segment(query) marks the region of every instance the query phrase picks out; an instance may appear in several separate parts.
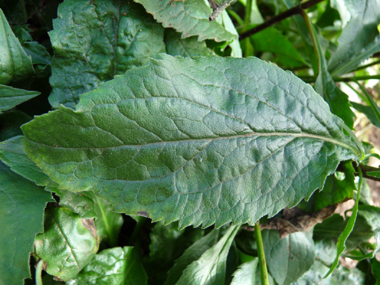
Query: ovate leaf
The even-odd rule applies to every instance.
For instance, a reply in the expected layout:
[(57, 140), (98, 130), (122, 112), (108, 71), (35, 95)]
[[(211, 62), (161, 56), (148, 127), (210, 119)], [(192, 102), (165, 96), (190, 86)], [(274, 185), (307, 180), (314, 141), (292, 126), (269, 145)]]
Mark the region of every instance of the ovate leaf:
[(138, 251), (132, 247), (123, 247), (125, 248), (116, 247), (114, 248), (107, 249), (96, 255), (86, 267), (73, 279), (65, 283), (68, 285), (80, 285), (84, 284), (91, 285), (89, 284), (98, 285), (134, 285), (140, 284), (142, 285), (147, 284), (147, 276), (141, 263)]
[(166, 51), (163, 40), (164, 29), (153, 20), (151, 16), (147, 15), (143, 8), (130, 0), (120, 1), (105, 0), (98, 2), (83, 0), (66, 0), (58, 8), (58, 18), (54, 20), (54, 30), (49, 33), (53, 47), (55, 56), (52, 65), (52, 76), (50, 80), (53, 90), (49, 98), (50, 102), (55, 109), (61, 104), (74, 108), (79, 99), (79, 95), (94, 89), (104, 82), (111, 79), (118, 74), (122, 74), (129, 69), (146, 64), (150, 56), (154, 53)]
[(241, 265), (240, 265), (238, 270), (234, 272), (233, 277), (234, 275), (231, 285), (239, 285), (243, 284), (248, 285), (254, 285), (259, 283), (260, 282), (258, 277), (256, 273), (258, 265), (258, 258), (254, 258), (254, 259), (248, 262), (246, 262)]
[(314, 249), (314, 244), (311, 232), (307, 233), (299, 232), (291, 234), (282, 239), (277, 231), (273, 230), (263, 230), (262, 233), (263, 242), (268, 269), (272, 276), (279, 285), (285, 284), (289, 284), (295, 281), (307, 271), (308, 271), (313, 264), (315, 256)]
[(224, 41), (229, 42), (237, 38), (237, 36), (228, 31), (220, 24), (215, 21), (209, 21), (209, 17), (213, 11), (207, 6), (205, 0), (178, 1), (164, 0), (135, 0), (135, 2), (142, 4), (148, 13), (152, 14), (154, 18), (166, 28), (170, 27), (181, 33), (183, 38), (194, 36), (198, 36), (198, 40), (201, 41), (208, 39), (212, 39), (218, 42)]
[(31, 58), (27, 56), (20, 43), (15, 36), (8, 23), (2, 10), (0, 8), (0, 84), (6, 84), (12, 81), (19, 81), (33, 74), (34, 72), (32, 64)]
[(36, 91), (31, 91), (20, 89), (15, 88), (8, 86), (0, 84), (0, 113), (7, 110), (11, 109), (20, 104), (26, 101), (39, 95), (41, 93)]
[(285, 207), (295, 206), (303, 197), (308, 197), (318, 188), (322, 188), (327, 175), (334, 172), (340, 160), (358, 159), (361, 154), (350, 131), (339, 118), (331, 114), (328, 106), (310, 86), (273, 65), (255, 58), (243, 59), (214, 57), (191, 59), (161, 55), (163, 59), (151, 60), (149, 66), (131, 70), (82, 97), (76, 111), (62, 106), (58, 110), (39, 117), (22, 127), (26, 137), (25, 145), (28, 154), (45, 172), (63, 188), (75, 191), (91, 190), (114, 206), (115, 211), (133, 214), (144, 211), (155, 221), (164, 219), (166, 223), (180, 219), (180, 226), (195, 225), (209, 226), (214, 223), (220, 226), (231, 221), (237, 224), (254, 222), (264, 215), (272, 216)]
[(91, 220), (81, 220), (78, 215), (65, 208), (50, 207), (46, 211), (44, 226), (44, 233), (36, 236), (35, 243), (35, 254), (38, 258), (43, 260), (45, 264), (44, 268), (46, 272), (63, 280), (67, 281), (75, 277), (91, 260), (95, 255), (98, 250), (98, 239), (94, 232), (95, 228)]
[(43, 214), (46, 203), (53, 201), (51, 194), (43, 190), (42, 188), (14, 173), (5, 165), (0, 160), (0, 230), (1, 234), (0, 243), (0, 285), (19, 284), (24, 284), (23, 279), (30, 277), (29, 266), (29, 260), (30, 254), (33, 250), (33, 242), (36, 234), (43, 231)]
[(176, 284), (180, 285), (195, 284), (224, 284), (225, 279), (226, 267), (226, 261), (229, 250), (232, 242), (239, 228), (238, 226), (231, 226), (226, 232), (222, 238), (211, 248), (206, 251), (200, 258), (189, 265), (183, 273), (180, 279)]
[(173, 29), (165, 29), (165, 38), (166, 52), (171, 55), (175, 56), (179, 55), (185, 57), (203, 56), (212, 55), (212, 50), (208, 49), (205, 42), (199, 42), (196, 37), (190, 37), (182, 40), (180, 33), (178, 33)]

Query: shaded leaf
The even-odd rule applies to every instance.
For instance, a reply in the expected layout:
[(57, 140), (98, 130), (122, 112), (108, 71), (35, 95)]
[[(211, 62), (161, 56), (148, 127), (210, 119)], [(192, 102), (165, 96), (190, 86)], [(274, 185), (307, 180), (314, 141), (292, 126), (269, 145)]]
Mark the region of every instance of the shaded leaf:
[(128, 71), (125, 76), (117, 77), (97, 90), (83, 96), (76, 112), (62, 105), (58, 110), (38, 117), (22, 127), (26, 137), (26, 149), (33, 160), (54, 180), (63, 188), (75, 191), (93, 190), (95, 194), (111, 203), (116, 211), (133, 215), (144, 210), (153, 221), (164, 220), (166, 224), (179, 219), (181, 227), (193, 224), (207, 226), (215, 223), (218, 227), (231, 221), (238, 224), (247, 222), (251, 224), (264, 215), (272, 216), (285, 207), (291, 207), (323, 186), (326, 176), (335, 171), (340, 160), (358, 159), (360, 143), (356, 144), (354, 134), (346, 135), (344, 129), (351, 133), (341, 120), (329, 112), (328, 106), (312, 88), (291, 74), (256, 58), (243, 59), (211, 57), (194, 60), (187, 58), (175, 58), (162, 54), (162, 59), (151, 60), (150, 65)]
[(205, 42), (199, 42), (195, 37), (191, 37), (184, 39), (181, 38), (180, 34), (173, 29), (165, 29), (165, 37), (164, 39), (166, 47), (166, 52), (171, 55), (176, 56), (190, 57), (212, 55), (212, 50), (208, 49)]
[(205, 252), (199, 259), (193, 262), (184, 270), (182, 275), (176, 284), (180, 285), (183, 284), (185, 285), (190, 284), (224, 284), (225, 279), (226, 263), (228, 253), (230, 249), (231, 244), (239, 228), (238, 226), (231, 226), (226, 232), (222, 238), (212, 247)]
[(91, 220), (81, 220), (78, 215), (65, 208), (49, 207), (46, 210), (44, 226), (44, 233), (36, 236), (35, 243), (35, 255), (45, 262), (44, 270), (49, 274), (57, 277), (62, 280), (67, 281), (75, 277), (91, 260), (95, 255), (98, 249), (98, 238), (94, 236), (94, 232), (89, 230), (89, 224), (91, 227)]
[(129, 0), (116, 2), (111, 0), (96, 2), (84, 0), (66, 0), (58, 8), (58, 18), (54, 20), (54, 30), (49, 33), (54, 51), (55, 56), (52, 65), (52, 76), (50, 80), (53, 90), (49, 98), (51, 104), (55, 109), (61, 104), (73, 108), (79, 100), (79, 95), (97, 88), (102, 83), (113, 78), (116, 74), (124, 74), (126, 70), (146, 64), (150, 56), (154, 53), (166, 51), (163, 40), (164, 29), (147, 15), (143, 8)]
[(84, 284), (105, 285), (140, 285), (147, 284), (147, 276), (141, 263), (138, 251), (132, 247), (125, 247), (123, 248), (117, 247), (104, 250), (95, 256), (87, 266), (73, 279), (65, 283), (68, 285), (80, 285)]
[(353, 108), (362, 113), (365, 114), (372, 124), (379, 128), (380, 128), (380, 123), (377, 118), (375, 113), (372, 107), (361, 104), (354, 102), (351, 101), (350, 104), (351, 104)]
[(212, 230), (210, 233), (193, 243), (184, 253), (180, 258), (175, 261), (175, 265), (172, 267), (168, 273), (168, 278), (165, 285), (173, 285), (178, 283), (176, 282), (180, 279), (183, 272), (188, 266), (197, 260), (209, 249), (217, 243), (218, 238), (219, 234), (219, 230)]
[(46, 203), (52, 201), (51, 194), (43, 190), (42, 188), (12, 172), (9, 168), (0, 161), (0, 230), (1, 234), (0, 245), (0, 285), (19, 284), (24, 284), (23, 279), (30, 277), (29, 266), (29, 260), (30, 254), (33, 250), (33, 246), (34, 236), (38, 233), (43, 231), (43, 214)]
[(288, 235), (286, 238), (281, 239), (277, 231), (271, 230), (263, 230), (262, 233), (263, 243), (265, 251), (265, 256), (268, 268), (269, 271), (275, 280), (279, 285), (285, 284), (289, 284), (295, 281), (310, 269), (314, 262), (315, 255), (314, 250), (314, 244), (311, 232), (307, 233), (302, 233), (300, 232)]
[(194, 36), (198, 36), (198, 40), (202, 41), (206, 39), (212, 39), (218, 42), (222, 42), (224, 41), (229, 42), (237, 38), (235, 35), (229, 32), (220, 24), (215, 21), (209, 21), (209, 17), (213, 11), (207, 6), (205, 0), (178, 1), (164, 0), (163, 1), (157, 0), (135, 0), (135, 2), (142, 4), (148, 13), (152, 14), (154, 18), (166, 28), (174, 28), (176, 31), (181, 33), (183, 38)]
[(0, 63), (1, 61), (0, 70), (0, 84), (7, 84), (12, 81), (19, 81), (33, 74), (34, 74), (31, 58), (27, 56), (20, 43), (15, 36), (8, 23), (2, 10), (0, 8)]
[(333, 76), (339, 76), (352, 70), (358, 66), (365, 59), (380, 49), (378, 25), (380, 21), (380, 1), (376, 0), (371, 1), (346, 1), (348, 9), (351, 13), (351, 18), (343, 30), (338, 39), (338, 48), (331, 56), (328, 67)]
[(39, 95), (40, 93), (41, 92), (19, 89), (8, 86), (0, 84), (0, 114), (4, 111), (9, 110), (22, 103), (26, 101)]
[(31, 120), (32, 118), (22, 112), (14, 110), (6, 112), (0, 114), (0, 141), (2, 141), (6, 140), (15, 136), (22, 135), (22, 132), (20, 128), (21, 125)]
[(258, 265), (258, 258), (256, 258), (248, 262), (246, 262), (239, 266), (239, 270), (235, 271), (233, 275), (234, 277), (232, 281), (231, 285), (239, 285), (243, 284), (248, 285), (255, 285), (259, 283), (260, 281), (258, 280), (260, 280), (256, 274), (257, 269)]

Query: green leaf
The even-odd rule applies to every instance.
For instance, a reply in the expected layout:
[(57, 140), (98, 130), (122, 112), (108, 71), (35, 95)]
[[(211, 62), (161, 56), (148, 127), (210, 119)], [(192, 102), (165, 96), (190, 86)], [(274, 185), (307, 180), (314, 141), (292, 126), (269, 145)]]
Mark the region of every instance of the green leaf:
[(220, 42), (229, 42), (237, 38), (236, 35), (229, 32), (220, 24), (215, 21), (209, 21), (209, 17), (213, 11), (208, 6), (204, 0), (180, 1), (162, 0), (135, 0), (135, 2), (142, 4), (148, 13), (152, 14), (154, 18), (166, 28), (174, 28), (176, 31), (181, 33), (183, 38), (194, 36), (198, 36), (198, 41), (202, 41), (207, 39), (211, 39)]
[(14, 110), (6, 112), (0, 114), (0, 141), (2, 141), (6, 140), (15, 136), (22, 135), (22, 132), (20, 128), (21, 125), (31, 120), (32, 118), (22, 112)]
[(95, 194), (111, 203), (116, 211), (134, 215), (142, 211), (146, 212), (153, 221), (163, 220), (167, 223), (179, 220), (181, 228), (192, 224), (206, 227), (214, 223), (219, 227), (231, 221), (236, 224), (253, 223), (264, 215), (273, 216), (285, 207), (292, 207), (305, 197), (309, 197), (318, 188), (322, 188), (326, 177), (334, 171), (341, 160), (358, 159), (360, 145), (351, 140), (356, 138), (340, 119), (330, 113), (327, 105), (312, 88), (291, 74), (256, 58), (242, 59), (213, 57), (192, 59), (188, 58), (176, 58), (161, 54), (163, 59), (151, 60), (150, 65), (128, 71), (125, 75), (103, 84), (99, 89), (82, 96), (76, 111), (62, 106), (56, 111), (38, 117), (22, 127), (26, 139), (25, 143), (28, 154), (45, 172), (63, 188), (75, 191), (93, 190)]
[(52, 76), (50, 80), (53, 90), (49, 98), (51, 104), (55, 109), (61, 104), (73, 108), (79, 100), (79, 95), (97, 88), (102, 83), (113, 78), (116, 74), (124, 74), (126, 70), (146, 64), (152, 54), (165, 51), (163, 39), (164, 29), (149, 16), (140, 5), (135, 4), (131, 0), (119, 1), (106, 0), (99, 3), (91, 2), (84, 0), (65, 0), (58, 8), (58, 18), (54, 20), (54, 30), (49, 33), (53, 47), (55, 56), (52, 65)]
[(29, 266), (29, 260), (30, 254), (33, 250), (33, 246), (34, 236), (38, 233), (43, 231), (43, 214), (46, 203), (52, 201), (51, 194), (27, 180), (14, 173), (5, 165), (0, 160), (0, 230), (1, 234), (0, 245), (0, 285), (19, 284), (24, 284), (23, 279), (30, 277)]
[(257, 272), (258, 262), (258, 258), (254, 258), (254, 259), (248, 262), (246, 262), (239, 266), (239, 270), (235, 271), (233, 275), (234, 277), (232, 281), (231, 285), (242, 285), (240, 284), (249, 285), (254, 285), (258, 284), (260, 279), (258, 277), (256, 273)]
[(353, 108), (362, 113), (365, 114), (372, 124), (379, 128), (380, 128), (380, 123), (376, 116), (376, 115), (372, 107), (361, 104), (354, 102), (351, 101), (350, 104), (351, 104)]
[(173, 29), (165, 29), (165, 37), (164, 39), (166, 47), (166, 52), (171, 55), (176, 56), (190, 57), (212, 55), (212, 50), (208, 49), (205, 42), (199, 42), (196, 37), (191, 37), (184, 39), (182, 39), (180, 34)]
[(283, 68), (294, 68), (303, 66), (308, 65), (298, 52), (284, 35), (279, 31), (273, 27), (270, 27), (258, 33), (257, 33), (250, 37), (251, 41), (253, 42), (254, 50), (262, 52), (273, 52), (276, 56), (274, 60), (277, 64)]
[(39, 95), (41, 93), (36, 91), (31, 91), (20, 89), (15, 88), (8, 86), (0, 84), (0, 114), (4, 111), (9, 110), (22, 103), (26, 101)]
[(375, 277), (377, 282), (376, 281), (376, 285), (380, 284), (380, 264), (379, 260), (378, 262), (375, 258), (371, 260), (371, 268), (373, 273)]
[(175, 265), (172, 267), (168, 273), (168, 277), (165, 285), (173, 285), (178, 283), (176, 282), (180, 279), (183, 272), (188, 266), (200, 258), (204, 253), (215, 245), (217, 241), (219, 234), (219, 230), (214, 229), (209, 233), (205, 236), (201, 238), (194, 243), (186, 250), (182, 256), (175, 261)]
[(183, 272), (182, 276), (176, 284), (180, 285), (183, 284), (185, 285), (190, 284), (224, 284), (225, 279), (226, 263), (228, 253), (232, 242), (239, 228), (238, 226), (231, 226), (226, 232), (222, 238), (212, 247), (205, 252), (199, 259), (191, 263)]
[(46, 211), (44, 226), (44, 233), (36, 236), (35, 243), (35, 255), (45, 262), (45, 270), (48, 274), (53, 275), (62, 280), (67, 281), (75, 277), (91, 260), (95, 255), (98, 250), (98, 239), (95, 233), (95, 228), (92, 220), (81, 220), (78, 215), (65, 208), (49, 207)]
[(147, 276), (140, 260), (138, 250), (132, 247), (125, 247), (123, 248), (117, 247), (104, 250), (95, 256), (87, 266), (73, 279), (65, 283), (68, 285), (80, 285), (84, 284), (91, 285), (89, 284), (100, 285), (128, 285), (147, 284)]
[(277, 230), (263, 230), (262, 235), (265, 252), (265, 256), (268, 268), (269, 271), (275, 280), (279, 285), (285, 284), (289, 284), (295, 281), (307, 271), (308, 271), (313, 264), (315, 256), (314, 249), (314, 244), (311, 232), (307, 233), (299, 232), (291, 234), (282, 239)]
[(0, 84), (7, 84), (12, 81), (19, 81), (25, 78), (34, 74), (32, 63), (30, 56), (27, 56), (20, 43), (15, 36), (8, 23), (2, 10), (0, 9), (0, 75)]
[(346, 73), (356, 68), (365, 59), (380, 49), (379, 34), (377, 27), (380, 21), (380, 15), (378, 12), (380, 9), (380, 1), (348, 1), (351, 3), (346, 6), (350, 8), (351, 18), (343, 30), (338, 39), (338, 48), (332, 55), (329, 61), (329, 70), (333, 76), (338, 76)]
[(242, 51), (239, 40), (238, 39), (238, 33), (230, 17), (226, 11), (225, 9), (221, 14), (222, 25), (224, 26), (227, 31), (237, 36), (237, 38), (232, 41), (229, 45), (231, 48), (231, 56), (234, 57), (241, 58), (242, 56)]

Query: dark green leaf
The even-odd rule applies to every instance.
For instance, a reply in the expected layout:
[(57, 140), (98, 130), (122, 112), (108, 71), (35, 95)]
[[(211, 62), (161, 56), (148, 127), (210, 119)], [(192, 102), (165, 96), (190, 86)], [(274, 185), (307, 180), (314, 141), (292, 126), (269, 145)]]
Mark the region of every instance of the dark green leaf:
[(354, 102), (350, 102), (350, 103), (354, 109), (355, 108), (358, 111), (364, 114), (365, 114), (372, 124), (379, 128), (380, 128), (380, 123), (377, 119), (374, 111), (372, 107), (361, 104)]
[(343, 30), (338, 40), (338, 48), (334, 54), (330, 57), (328, 68), (333, 76), (338, 76), (346, 73), (356, 68), (365, 59), (380, 49), (380, 38), (377, 26), (380, 21), (380, 2), (376, 0), (371, 1), (348, 1), (350, 2), (347, 6), (351, 14), (351, 18)]
[(274, 60), (277, 64), (283, 68), (294, 68), (308, 65), (298, 52), (292, 45), (286, 37), (279, 31), (273, 27), (269, 27), (261, 32), (256, 34), (251, 37), (255, 51), (266, 52), (273, 52), (276, 56)]
[(212, 50), (208, 49), (205, 42), (199, 42), (196, 37), (192, 37), (184, 39), (181, 38), (181, 35), (172, 29), (165, 29), (165, 38), (166, 52), (171, 55), (175, 56), (179, 55), (180, 56), (189, 57), (200, 56), (204, 56), (212, 54)]
[(375, 177), (380, 178), (380, 171), (371, 171), (366, 173), (370, 176), (371, 176)]
[(376, 281), (376, 285), (380, 284), (380, 262), (378, 261), (374, 258), (371, 262), (371, 266), (372, 272), (375, 277), (377, 282)]
[(336, 170), (339, 160), (358, 159), (360, 144), (353, 141), (354, 136), (341, 120), (329, 112), (328, 106), (312, 88), (291, 74), (256, 58), (242, 59), (211, 57), (194, 60), (163, 55), (163, 59), (151, 61), (149, 66), (134, 69), (82, 97), (76, 112), (62, 105), (58, 110), (36, 118), (22, 127), (27, 139), (25, 143), (31, 157), (52, 179), (60, 183), (60, 187), (74, 191), (92, 190), (113, 205), (116, 211), (134, 215), (144, 210), (153, 221), (162, 220), (168, 223), (179, 219), (181, 227), (193, 224), (207, 226), (215, 223), (220, 226), (231, 221), (237, 224), (254, 222), (264, 215), (272, 216), (285, 207), (295, 206), (300, 200), (311, 195), (317, 188), (321, 188), (327, 175)]
[(12, 81), (19, 81), (27, 77), (32, 75), (34, 73), (31, 58), (27, 56), (20, 43), (15, 36), (8, 23), (2, 10), (0, 8), (0, 63), (1, 61), (0, 70), (0, 84), (7, 84)]
[(314, 251), (314, 244), (311, 232), (307, 233), (298, 232), (289, 235), (282, 239), (277, 230), (263, 230), (262, 235), (267, 265), (269, 271), (275, 280), (280, 285), (285, 284), (289, 284), (295, 281), (313, 266), (315, 256)]
[(22, 135), (22, 132), (20, 128), (21, 125), (31, 120), (32, 118), (22, 112), (14, 110), (6, 112), (0, 114), (0, 141), (2, 141), (6, 140), (15, 136)]
[(0, 285), (11, 285), (23, 284), (23, 279), (30, 277), (29, 266), (29, 256), (33, 249), (34, 236), (38, 233), (43, 231), (43, 214), (46, 203), (52, 201), (51, 194), (43, 190), (42, 188), (14, 173), (5, 165), (0, 160), (0, 230), (1, 234), (0, 243)]
[(222, 238), (212, 247), (202, 254), (202, 256), (197, 260), (191, 263), (183, 272), (180, 278), (176, 284), (180, 285), (197, 284), (224, 284), (225, 279), (226, 263), (228, 253), (230, 249), (231, 244), (239, 228), (238, 226), (230, 226)]
[(67, 281), (75, 277), (91, 260), (95, 255), (98, 249), (99, 244), (95, 232), (95, 228), (92, 220), (81, 220), (78, 215), (65, 208), (49, 207), (46, 211), (44, 226), (44, 233), (36, 236), (35, 243), (35, 254), (38, 258), (42, 259), (45, 263), (46, 272), (63, 280)]
[(166, 28), (173, 28), (182, 34), (182, 38), (185, 38), (193, 36), (198, 36), (198, 40), (202, 41), (206, 39), (211, 39), (220, 42), (224, 41), (229, 42), (237, 38), (235, 35), (229, 32), (220, 24), (215, 21), (209, 21), (209, 17), (213, 11), (207, 6), (205, 0), (177, 1), (166, 0), (162, 1), (158, 0), (135, 0), (135, 2), (142, 4), (148, 13), (152, 14), (154, 18)]
[(107, 249), (96, 255), (86, 267), (73, 279), (65, 283), (68, 285), (81, 285), (85, 284), (88, 285), (92, 284), (97, 285), (142, 285), (147, 284), (147, 276), (140, 260), (138, 250), (131, 247), (125, 247), (123, 248), (117, 247), (115, 248)]
[(260, 283), (258, 282), (260, 282), (256, 273), (258, 265), (258, 258), (256, 258), (248, 262), (242, 264), (239, 268), (233, 275), (234, 277), (232, 281), (231, 285), (243, 285), (241, 284), (248, 285), (255, 285)]
[(20, 104), (26, 101), (39, 95), (41, 93), (36, 91), (31, 91), (20, 89), (15, 88), (8, 86), (0, 84), (0, 113), (7, 110), (11, 109)]
[(149, 16), (140, 5), (135, 4), (131, 0), (119, 1), (105, 0), (98, 3), (81, 0), (66, 0), (58, 8), (58, 19), (54, 19), (54, 30), (49, 33), (54, 50), (55, 57), (52, 63), (52, 76), (50, 80), (53, 90), (49, 98), (50, 102), (55, 109), (61, 104), (74, 108), (79, 99), (79, 95), (94, 89), (104, 82), (119, 74), (124, 74), (126, 70), (146, 64), (150, 56), (154, 53), (166, 51), (163, 40), (164, 29)]
[(219, 234), (219, 230), (212, 230), (211, 232), (197, 241), (187, 249), (181, 257), (175, 261), (175, 265), (170, 270), (168, 273), (168, 278), (165, 285), (172, 285), (177, 284), (177, 282), (180, 278), (184, 270), (191, 264), (200, 258), (207, 250), (211, 248), (216, 244)]

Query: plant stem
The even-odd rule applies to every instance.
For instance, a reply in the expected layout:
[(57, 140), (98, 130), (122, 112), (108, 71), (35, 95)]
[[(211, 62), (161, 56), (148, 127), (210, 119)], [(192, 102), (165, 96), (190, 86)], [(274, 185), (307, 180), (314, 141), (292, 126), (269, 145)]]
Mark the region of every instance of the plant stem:
[(261, 284), (264, 285), (269, 285), (268, 273), (267, 268), (265, 257), (265, 255), (262, 238), (260, 226), (260, 222), (258, 220), (255, 224), (255, 235), (257, 246), (259, 260), (259, 264), (261, 275)]
[[(336, 82), (352, 82), (364, 80), (376, 79), (380, 79), (380, 75), (366, 75), (364, 76), (343, 77), (336, 77), (332, 79)], [(308, 83), (312, 83), (316, 81), (316, 77), (312, 76), (300, 76), (299, 78), (303, 80), (304, 82)]]
[(239, 36), (239, 40), (242, 40), (250, 36), (271, 26), (274, 24), (294, 15), (299, 14), (302, 9), (307, 9), (325, 0), (310, 0), (310, 1), (303, 3), (300, 5), (296, 7), (291, 8), (267, 21), (260, 25), (259, 25), (252, 29), (244, 32)]
[(317, 65), (318, 69), (318, 74), (320, 74), (321, 65), (320, 64), (320, 57), (317, 46), (317, 42), (315, 37), (317, 36), (315, 32), (314, 33), (314, 29), (307, 14), (304, 10), (300, 9), (300, 13), (304, 20), (306, 24), (313, 42), (313, 47)]
[(380, 64), (380, 60), (376, 60), (378, 61), (374, 61), (365, 65), (360, 66), (352, 71), (353, 72), (363, 69), (368, 68), (366, 67), (370, 67), (377, 64)]
[(245, 27), (249, 27), (248, 26), (250, 23), (250, 19), (252, 7), (252, 0), (247, 0), (246, 4), (245, 15), (244, 21)]
[(135, 218), (137, 221), (137, 223), (133, 231), (129, 240), (129, 244), (134, 244), (137, 237), (139, 233), (142, 226), (147, 220), (145, 217), (138, 216)]
[(35, 277), (36, 285), (43, 285), (42, 278), (43, 262), (43, 260), (41, 260), (37, 262)]

